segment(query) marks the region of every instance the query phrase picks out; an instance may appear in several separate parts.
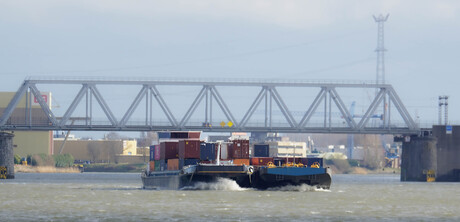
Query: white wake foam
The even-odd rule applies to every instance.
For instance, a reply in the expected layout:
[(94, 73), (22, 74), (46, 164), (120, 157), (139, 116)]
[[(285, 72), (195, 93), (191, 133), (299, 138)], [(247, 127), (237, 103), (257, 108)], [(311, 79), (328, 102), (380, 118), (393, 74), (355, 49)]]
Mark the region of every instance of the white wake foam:
[(318, 187), (307, 185), (308, 184), (303, 184), (301, 185), (288, 185), (280, 187), (276, 187), (267, 189), (267, 190), (272, 191), (286, 191), (305, 192), (312, 192), (317, 191), (330, 192), (330, 190), (326, 190), (321, 188), (316, 188)]
[(198, 182), (191, 186), (185, 187), (181, 189), (184, 190), (217, 190), (236, 191), (240, 191), (251, 190), (248, 188), (242, 188), (233, 180), (225, 178), (218, 178), (217, 181), (213, 182)]

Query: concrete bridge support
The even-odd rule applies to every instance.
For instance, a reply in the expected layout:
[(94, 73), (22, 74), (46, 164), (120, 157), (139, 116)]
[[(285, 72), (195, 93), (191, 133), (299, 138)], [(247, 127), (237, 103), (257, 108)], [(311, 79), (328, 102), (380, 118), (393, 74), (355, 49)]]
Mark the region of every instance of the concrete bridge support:
[(402, 153), (401, 174), (401, 181), (427, 181), (427, 175), (426, 175), (429, 170), (437, 171), (437, 149), (436, 145), (437, 141), (436, 137), (429, 135), (425, 136), (411, 136), (410, 141), (406, 140), (403, 143)]
[(427, 172), (432, 169), (435, 173), (435, 179), (439, 182), (460, 182), (460, 126), (435, 125), (430, 131), (424, 131), (418, 136), (411, 136), (409, 141), (407, 137), (395, 138), (395, 141), (399, 141), (403, 142), (401, 170), (401, 181), (427, 181)]
[(0, 132), (0, 168), (6, 167), (6, 179), (14, 179), (14, 163), (13, 144), (13, 139), (14, 135), (10, 133)]

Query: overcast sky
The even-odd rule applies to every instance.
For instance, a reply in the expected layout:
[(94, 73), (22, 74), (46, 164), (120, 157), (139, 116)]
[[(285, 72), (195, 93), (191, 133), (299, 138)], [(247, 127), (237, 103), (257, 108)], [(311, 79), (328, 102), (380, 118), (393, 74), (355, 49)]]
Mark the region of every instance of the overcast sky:
[(435, 1), (415, 0), (393, 1), (322, 0), (314, 1), (265, 0), (199, 1), (135, 1), (93, 0), (64, 1), (60, 0), (12, 1), (0, 0), (0, 91), (16, 91), (25, 77), (38, 75), (87, 76), (105, 76), (124, 77), (129, 76), (207, 78), (269, 78), (347, 80), (375, 80), (377, 27), (371, 15), (390, 14), (385, 26), (386, 68), (386, 80), (394, 87), (413, 117), (418, 116), (422, 122), (436, 122), (438, 113), (437, 100), (438, 95), (449, 95), (450, 122), (460, 123), (460, 76), (459, 60), (460, 44), (460, 1)]

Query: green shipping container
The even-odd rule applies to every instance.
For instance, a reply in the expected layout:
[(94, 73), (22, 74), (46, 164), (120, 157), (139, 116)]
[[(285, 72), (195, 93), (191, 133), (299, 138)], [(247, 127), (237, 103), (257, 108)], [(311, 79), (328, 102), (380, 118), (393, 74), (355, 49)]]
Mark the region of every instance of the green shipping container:
[(161, 162), (162, 161), (155, 161), (155, 171), (160, 171), (161, 169), (160, 170)]

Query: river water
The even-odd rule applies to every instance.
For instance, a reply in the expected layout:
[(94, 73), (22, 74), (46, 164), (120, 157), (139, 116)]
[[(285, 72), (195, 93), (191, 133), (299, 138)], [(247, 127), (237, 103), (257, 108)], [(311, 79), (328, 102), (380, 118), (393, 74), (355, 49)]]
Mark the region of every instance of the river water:
[(200, 184), (187, 190), (167, 191), (143, 190), (139, 174), (117, 173), (48, 174), (37, 174), (17, 173), (15, 180), (0, 180), (0, 221), (460, 221), (460, 183), (422, 183), (400, 182), (398, 175), (334, 175), (331, 190), (317, 190), (307, 186), (285, 187), (268, 191), (261, 191), (239, 188), (233, 181), (225, 180), (210, 184)]

